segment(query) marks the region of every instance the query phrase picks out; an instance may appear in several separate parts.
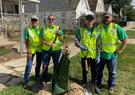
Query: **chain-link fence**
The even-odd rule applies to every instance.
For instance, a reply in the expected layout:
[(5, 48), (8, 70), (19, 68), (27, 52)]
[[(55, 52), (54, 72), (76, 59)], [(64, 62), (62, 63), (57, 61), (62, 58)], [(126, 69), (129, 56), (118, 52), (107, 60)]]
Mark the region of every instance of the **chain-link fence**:
[[(20, 37), (21, 25), (22, 23), (23, 28), (24, 28), (29, 25), (31, 20), (30, 19), (33, 14), (24, 14), (21, 16), (17, 14), (3, 14), (2, 16), (4, 17), (0, 18), (0, 32), (3, 36), (8, 37), (8, 38), (13, 40), (20, 41)], [(76, 20), (76, 16), (75, 11), (48, 11), (44, 12), (41, 12), (39, 16), (40, 24), (41, 25), (45, 25), (49, 22), (47, 22), (47, 18), (49, 15), (53, 15), (55, 18), (55, 22), (57, 26), (58, 24), (61, 28), (62, 29), (67, 31), (67, 30), (71, 32), (72, 31), (77, 27), (80, 25), (80, 21), (78, 21)], [(101, 17), (102, 19), (101, 15), (97, 14), (99, 15), (95, 15), (95, 23), (100, 23), (101, 21)]]
[[(21, 16), (17, 14), (2, 14), (1, 18), (0, 19), (0, 32), (1, 36), (6, 37), (7, 37), (11, 40), (19, 41), (20, 39), (21, 24), (24, 24), (23, 25), (23, 27), (26, 27), (28, 24), (29, 26), (30, 20), (31, 15), (29, 14), (25, 15), (27, 14), (23, 14), (23, 16)], [(23, 23), (21, 23), (21, 18), (22, 18)]]

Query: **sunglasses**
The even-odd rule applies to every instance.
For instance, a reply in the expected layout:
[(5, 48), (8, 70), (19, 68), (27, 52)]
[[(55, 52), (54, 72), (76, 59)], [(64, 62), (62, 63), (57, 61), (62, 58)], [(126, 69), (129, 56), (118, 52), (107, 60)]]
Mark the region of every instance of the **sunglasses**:
[(48, 20), (52, 20), (52, 21), (56, 19), (48, 18)]
[(39, 20), (36, 19), (31, 19), (31, 22), (35, 22)]

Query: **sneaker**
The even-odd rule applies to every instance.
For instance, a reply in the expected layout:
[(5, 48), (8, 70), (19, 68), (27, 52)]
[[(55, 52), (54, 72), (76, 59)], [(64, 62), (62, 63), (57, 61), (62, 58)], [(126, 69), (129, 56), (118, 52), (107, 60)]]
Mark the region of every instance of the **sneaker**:
[(114, 88), (112, 87), (113, 88), (109, 88), (108, 93), (108, 95), (114, 95)]

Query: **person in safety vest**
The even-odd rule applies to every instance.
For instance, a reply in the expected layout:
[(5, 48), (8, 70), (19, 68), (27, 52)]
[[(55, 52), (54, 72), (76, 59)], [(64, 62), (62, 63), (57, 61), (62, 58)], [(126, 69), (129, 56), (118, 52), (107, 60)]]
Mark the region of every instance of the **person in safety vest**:
[(44, 28), (44, 30), (42, 34), (42, 41), (43, 57), (43, 66), (44, 64), (43, 69), (42, 77), (43, 75), (42, 80), (46, 83), (48, 80), (48, 68), (50, 61), (51, 56), (53, 61), (54, 67), (54, 73), (56, 69), (58, 64), (61, 53), (61, 48), (62, 44), (60, 40), (62, 37), (63, 39), (63, 33), (61, 29), (60, 31), (60, 27), (54, 24), (55, 22), (55, 17), (51, 15), (49, 15), (47, 21), (48, 19), (48, 23)]
[(40, 36), (42, 31), (43, 31), (42, 27), (39, 26), (38, 23), (39, 25), (38, 17), (35, 15), (34, 14), (31, 18), (31, 26), (27, 27), (24, 32), (24, 36), (25, 44), (27, 51), (27, 61), (25, 69), (24, 78), (24, 86), (25, 88), (29, 86), (29, 77), (32, 66), (33, 59), (36, 54), (36, 60), (35, 75), (35, 79), (37, 82), (40, 78), (40, 69), (42, 61), (42, 47), (41, 40)]
[[(99, 87), (101, 88), (103, 75), (103, 71), (106, 64), (108, 71), (109, 75), (108, 78), (109, 76), (108, 83), (108, 91), (109, 95), (112, 95), (114, 93), (113, 89), (115, 85), (116, 75), (117, 58), (117, 55), (122, 53), (126, 46), (127, 42), (127, 38), (128, 38), (126, 33), (118, 24), (112, 23), (112, 15), (108, 13), (104, 13), (102, 17), (102, 25), (101, 23), (98, 27), (100, 32), (101, 48), (101, 52), (100, 55), (101, 59), (99, 64), (98, 65), (98, 77), (97, 75), (98, 82), (97, 82)], [(118, 41), (121, 41), (122, 42), (118, 48)]]
[(97, 93), (98, 93), (96, 89), (97, 75), (97, 65), (100, 61), (100, 47), (98, 47), (97, 43), (98, 41), (99, 31), (97, 31), (96, 27), (93, 27), (94, 17), (94, 16), (90, 14), (86, 16), (85, 15), (84, 21), (82, 21), (83, 24), (82, 25), (76, 32), (76, 34), (75, 45), (80, 48), (81, 52), (80, 50), (81, 63), (82, 69), (82, 74), (83, 86), (86, 86), (88, 82), (87, 77), (87, 72), (88, 72), (87, 70), (90, 65), (91, 71), (91, 82), (94, 88), (92, 89)]

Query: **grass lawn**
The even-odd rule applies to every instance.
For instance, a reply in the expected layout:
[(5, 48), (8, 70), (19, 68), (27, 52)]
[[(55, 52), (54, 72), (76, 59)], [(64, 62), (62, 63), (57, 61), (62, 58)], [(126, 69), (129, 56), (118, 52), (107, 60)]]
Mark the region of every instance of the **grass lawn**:
[[(135, 64), (135, 57), (134, 59), (135, 53), (135, 45), (127, 45), (127, 47), (123, 53), (118, 57), (118, 61), (117, 76), (115, 91), (115, 95), (134, 95), (135, 91), (135, 83), (134, 78), (135, 80), (135, 73), (134, 75), (135, 69), (134, 70)], [(81, 82), (81, 68), (79, 55), (77, 55), (72, 58), (71, 57), (70, 70), (70, 80), (74, 81), (80, 84)], [(34, 95), (34, 93), (32, 91), (23, 89), (22, 84), (17, 84), (19, 85), (11, 86), (0, 92), (0, 95)], [(101, 91), (100, 95), (107, 95), (107, 87), (106, 89), (107, 81), (107, 77), (108, 73), (106, 69), (105, 70), (104, 75), (104, 79), (105, 83), (104, 81), (105, 86)], [(33, 84), (33, 76), (31, 79), (31, 84)], [(52, 73), (52, 68), (50, 68), (49, 72)]]
[(135, 30), (130, 30), (126, 31), (127, 34), (129, 38), (135, 38)]
[(13, 51), (11, 50), (13, 49), (8, 49), (1, 47), (0, 48), (0, 56), (7, 54)]
[[(134, 59), (135, 55), (135, 45), (127, 45), (126, 49), (125, 50), (118, 58), (117, 76), (115, 91), (115, 95), (134, 95), (135, 91), (135, 83), (134, 78), (135, 80), (135, 73), (134, 75), (135, 69), (134, 70), (135, 64), (135, 57)], [(78, 80), (81, 79), (81, 70), (79, 62), (79, 59), (77, 55), (76, 57), (72, 58), (71, 61), (70, 68), (71, 66), (70, 71), (70, 76), (74, 79), (75, 79), (79, 82)], [(105, 69), (104, 74), (105, 88), (102, 89), (100, 95), (107, 95), (107, 85), (106, 87), (107, 83), (108, 75), (107, 69)]]

